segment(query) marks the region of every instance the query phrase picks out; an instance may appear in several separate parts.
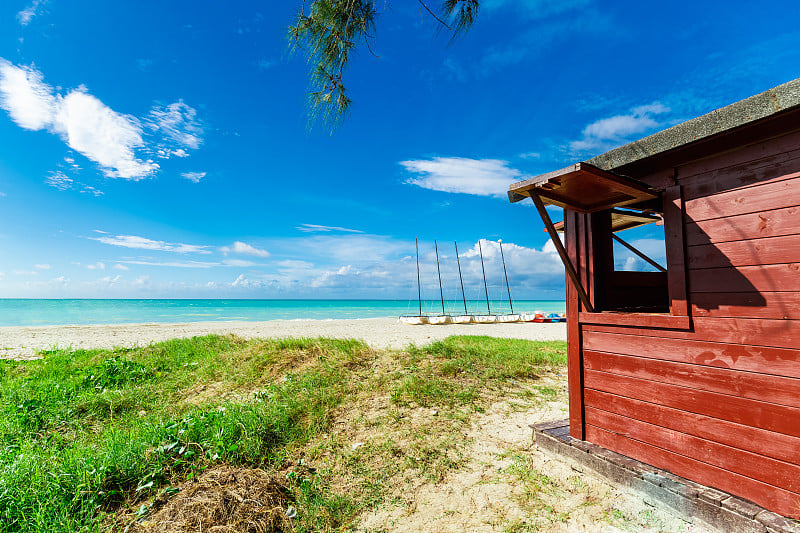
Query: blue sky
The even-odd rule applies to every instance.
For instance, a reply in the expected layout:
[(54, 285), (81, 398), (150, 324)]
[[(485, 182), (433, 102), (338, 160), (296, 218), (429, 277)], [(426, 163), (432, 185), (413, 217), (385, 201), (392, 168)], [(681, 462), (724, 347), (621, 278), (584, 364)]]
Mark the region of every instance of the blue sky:
[[(374, 54), (362, 49), (345, 79), (354, 103), (349, 117), (332, 136), (325, 126), (308, 127), (306, 100), (308, 66), (301, 54), (289, 55), (285, 35), (299, 2), (109, 2), (74, 0), (7, 0), (0, 7), (0, 297), (415, 298), (414, 239), (419, 236), (426, 294), (434, 298), (433, 238), (440, 240), (448, 291), (455, 291), (452, 241), (458, 239), (469, 295), (479, 296), (478, 240), (482, 239), (493, 292), (501, 293), (497, 240), (502, 239), (515, 298), (562, 299), (564, 274), (532, 207), (508, 203), (504, 192), (510, 182), (562, 167), (795, 78), (800, 66), (799, 4), (795, 1), (771, 3), (769, 10), (754, 2), (674, 2), (485, 0), (476, 26), (454, 43), (412, 2), (381, 3)], [(647, 248), (648, 233), (636, 236)]]

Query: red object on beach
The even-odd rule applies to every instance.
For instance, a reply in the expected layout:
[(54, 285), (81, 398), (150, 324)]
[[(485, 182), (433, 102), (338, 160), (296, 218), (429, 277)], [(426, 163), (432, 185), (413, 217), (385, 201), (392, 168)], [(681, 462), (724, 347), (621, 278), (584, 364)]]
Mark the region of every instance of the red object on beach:
[[(800, 266), (800, 79), (568, 168), (512, 185), (509, 195), (513, 202), (527, 198), (565, 207), (563, 256), (567, 264), (567, 313), (570, 437), (588, 441), (699, 483), (729, 492), (785, 516), (800, 519)], [(655, 216), (664, 223), (666, 262), (664, 271), (615, 271), (612, 210), (621, 208)], [(543, 208), (539, 210), (552, 237), (557, 232)]]
[(541, 323), (545, 322), (545, 316), (541, 313), (535, 313), (534, 317), (532, 321), (533, 322), (537, 323)]

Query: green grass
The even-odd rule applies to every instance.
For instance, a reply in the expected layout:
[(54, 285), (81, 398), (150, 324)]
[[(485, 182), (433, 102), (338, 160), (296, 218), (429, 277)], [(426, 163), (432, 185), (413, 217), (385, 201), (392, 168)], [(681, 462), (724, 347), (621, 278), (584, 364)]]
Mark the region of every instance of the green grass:
[(411, 349), (412, 356), (423, 357), (427, 355), (441, 362), (441, 370), (444, 374), (454, 376), (465, 376), (483, 379), (507, 379), (536, 377), (541, 374), (543, 367), (559, 367), (566, 364), (566, 343), (557, 341), (541, 342), (516, 339), (503, 339), (484, 336), (454, 336), (420, 348), (415, 347)]
[(393, 393), (392, 400), (399, 405), (414, 403), (424, 406), (439, 405), (451, 406), (475, 403), (480, 392), (489, 386), (515, 380), (537, 378), (545, 368), (557, 368), (566, 364), (566, 342), (540, 342), (516, 339), (504, 339), (482, 336), (454, 336), (422, 347), (412, 346), (409, 351), (409, 363), (406, 369), (406, 375), (400, 386)]
[(559, 511), (555, 504), (565, 496), (555, 481), (546, 475), (538, 471), (532, 460), (529, 456), (516, 453), (511, 456), (512, 464), (508, 470), (522, 487), (523, 493), (519, 498), (523, 508), (527, 510), (529, 519), (526, 524), (513, 524), (507, 530), (516, 532), (529, 531), (537, 531), (546, 525), (562, 522), (566, 522), (569, 518), (569, 511)]
[[(385, 391), (397, 405), (478, 406), (481, 387), (508, 379), (533, 377), (545, 367), (564, 365), (564, 343), (537, 343), (481, 337), (456, 337), (394, 355), (398, 369), (390, 379), (372, 377), (376, 353), (359, 341), (326, 339), (244, 340), (231, 336), (210, 336), (164, 342), (143, 348), (87, 351), (52, 350), (36, 361), (0, 361), (0, 531), (101, 531), (110, 524), (106, 516), (142, 503), (217, 464), (246, 465), (282, 472), (307, 450), (302, 447), (329, 431), (338, 408), (373, 389)], [(363, 508), (377, 504), (368, 474), (359, 478), (364, 494), (332, 491), (330, 474), (305, 472), (288, 477), (300, 513), (296, 531), (337, 530), (346, 527)], [(436, 456), (440, 450), (423, 448), (418, 442), (408, 466), (439, 478), (441, 469), (454, 466), (458, 459)]]

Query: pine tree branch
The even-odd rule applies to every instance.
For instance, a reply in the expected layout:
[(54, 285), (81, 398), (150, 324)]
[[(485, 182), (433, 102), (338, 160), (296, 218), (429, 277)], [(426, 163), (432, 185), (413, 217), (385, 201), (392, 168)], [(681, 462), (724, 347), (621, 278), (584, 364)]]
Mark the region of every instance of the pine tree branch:
[[(377, 57), (371, 46), (370, 40), (374, 38), (375, 21), (377, 13), (376, 0), (310, 0), (306, 12), (306, 0), (302, 0), (301, 7), (294, 24), (288, 28), (288, 37), (291, 43), (290, 50), (302, 49), (312, 67), (310, 75), (311, 87), (309, 93), (310, 110), (309, 114), (311, 121), (320, 117), (335, 124), (341, 121), (352, 102), (347, 96), (343, 80), (344, 73), (350, 61), (351, 54), (362, 41), (371, 54)], [(429, 0), (418, 0), (419, 5), (442, 26), (453, 33), (453, 37), (469, 28), (474, 21), (481, 0), (442, 0), (442, 11), (445, 16), (441, 16), (428, 6)], [(388, 8), (388, 0), (384, 9)]]
[(452, 31), (452, 28), (443, 20), (432, 11), (426, 3), (422, 0), (418, 0), (422, 7), (437, 21), (441, 24), (448, 29)]

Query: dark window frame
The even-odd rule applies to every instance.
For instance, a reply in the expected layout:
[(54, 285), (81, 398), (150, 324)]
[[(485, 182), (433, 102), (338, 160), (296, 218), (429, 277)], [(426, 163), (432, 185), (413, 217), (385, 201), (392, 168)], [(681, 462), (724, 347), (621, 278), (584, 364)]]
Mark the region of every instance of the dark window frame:
[[(601, 324), (674, 329), (689, 329), (691, 325), (687, 295), (683, 211), (683, 203), (680, 185), (674, 185), (663, 190), (661, 194), (661, 203), (663, 211), (667, 269), (667, 287), (669, 312), (662, 313), (650, 312), (633, 312), (614, 310), (579, 313), (579, 322), (583, 324)], [(606, 280), (600, 279), (602, 269), (593, 267), (594, 283), (601, 284)], [(607, 246), (611, 247), (609, 234)], [(602, 310), (602, 302), (597, 306)], [(613, 258), (611, 267), (613, 271)]]

